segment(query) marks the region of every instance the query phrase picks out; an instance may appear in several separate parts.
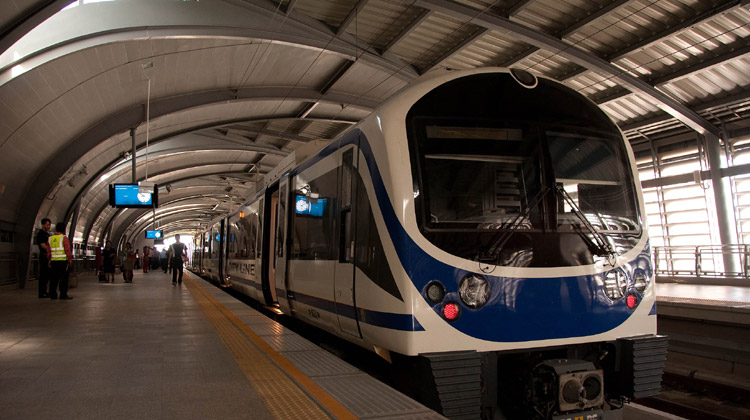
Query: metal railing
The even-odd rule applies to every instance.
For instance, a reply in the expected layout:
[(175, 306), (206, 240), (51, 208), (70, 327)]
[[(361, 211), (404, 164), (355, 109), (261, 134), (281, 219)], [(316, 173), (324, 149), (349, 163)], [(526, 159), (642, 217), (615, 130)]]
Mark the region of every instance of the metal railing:
[[(730, 245), (677, 246), (653, 248), (654, 256), (655, 272), (657, 276), (672, 277), (719, 278), (747, 279), (750, 277), (750, 245), (738, 244)], [(735, 261), (736, 270), (727, 270), (724, 263), (728, 258)]]
[[(5, 285), (18, 284), (18, 278), (20, 269), (16, 253), (0, 253), (0, 285)], [(75, 257), (72, 274), (88, 272), (93, 272), (95, 265), (95, 261), (93, 257)], [(39, 260), (35, 253), (32, 257), (28, 275), (28, 280), (37, 280), (39, 273)]]

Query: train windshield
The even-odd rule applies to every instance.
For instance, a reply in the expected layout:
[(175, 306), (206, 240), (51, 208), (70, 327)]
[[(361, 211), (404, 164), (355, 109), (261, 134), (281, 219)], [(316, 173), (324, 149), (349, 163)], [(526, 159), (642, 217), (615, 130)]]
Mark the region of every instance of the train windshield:
[[(611, 256), (623, 245), (623, 238), (641, 236), (634, 183), (621, 137), (587, 131), (583, 128), (543, 127), (508, 123), (494, 127), (464, 121), (460, 124), (431, 120), (416, 120), (419, 175), (420, 181), (415, 188), (423, 214), (420, 225), (427, 238), (445, 250), (466, 258), (497, 261), (503, 265), (544, 266), (589, 264), (596, 256)], [(543, 261), (533, 255), (543, 249), (546, 255)]]
[(618, 142), (588, 135), (548, 131), (524, 138), (523, 129), (505, 128), (489, 129), (432, 126), (425, 126), (423, 183), (431, 227), (450, 228), (493, 229), (514, 227), (519, 230), (547, 229), (555, 230), (567, 225), (589, 225), (597, 231), (630, 232), (638, 230), (638, 220), (635, 208), (633, 185), (622, 145)]

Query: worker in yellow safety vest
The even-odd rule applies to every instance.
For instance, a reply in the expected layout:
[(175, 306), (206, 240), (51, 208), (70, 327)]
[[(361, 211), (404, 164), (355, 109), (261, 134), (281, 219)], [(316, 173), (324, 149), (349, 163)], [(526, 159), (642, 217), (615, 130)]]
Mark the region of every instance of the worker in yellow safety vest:
[(74, 298), (68, 295), (68, 287), (69, 273), (73, 267), (72, 250), (70, 242), (68, 237), (64, 235), (65, 223), (56, 223), (56, 234), (49, 236), (49, 262), (52, 273), (49, 289), (50, 299), (58, 299), (57, 290), (59, 285), (60, 299), (68, 300)]

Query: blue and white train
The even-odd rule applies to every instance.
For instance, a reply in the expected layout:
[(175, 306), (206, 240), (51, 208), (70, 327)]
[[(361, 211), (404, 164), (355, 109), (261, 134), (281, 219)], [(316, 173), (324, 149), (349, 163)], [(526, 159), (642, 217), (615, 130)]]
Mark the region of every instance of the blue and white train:
[(462, 71), (448, 71), (414, 82), (338, 138), (309, 154), (300, 148), (264, 178), (255, 195), (234, 214), (218, 220), (197, 240), (194, 270), (286, 314), (373, 351), (404, 368), (413, 392), (426, 404), (452, 418), (597, 419), (610, 417), (625, 401), (659, 392), (667, 339), (656, 334), (654, 279), (641, 190), (631, 149), (616, 125), (593, 103), (562, 84), (523, 71), (487, 68)]

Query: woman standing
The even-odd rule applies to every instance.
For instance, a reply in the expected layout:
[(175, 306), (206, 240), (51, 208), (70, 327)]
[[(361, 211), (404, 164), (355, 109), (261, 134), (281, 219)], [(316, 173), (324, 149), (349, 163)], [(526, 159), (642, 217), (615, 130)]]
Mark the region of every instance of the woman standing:
[(127, 242), (125, 246), (125, 257), (122, 264), (122, 269), (126, 283), (132, 283), (133, 279), (133, 272), (135, 263), (137, 259), (135, 251), (130, 242)]
[(112, 245), (111, 241), (107, 241), (105, 247), (105, 248), (102, 252), (102, 269), (106, 276), (105, 281), (114, 283), (115, 261), (117, 254), (116, 249)]
[(148, 271), (150, 263), (150, 249), (148, 246), (144, 246), (143, 249), (143, 261), (142, 263), (143, 273), (148, 273)]

